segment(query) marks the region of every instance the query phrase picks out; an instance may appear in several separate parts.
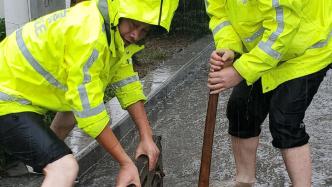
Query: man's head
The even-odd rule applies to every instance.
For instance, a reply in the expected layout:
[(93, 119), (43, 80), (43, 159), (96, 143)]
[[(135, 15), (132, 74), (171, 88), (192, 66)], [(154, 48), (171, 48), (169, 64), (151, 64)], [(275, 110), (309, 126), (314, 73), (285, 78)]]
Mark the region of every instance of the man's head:
[(144, 38), (148, 32), (150, 28), (150, 24), (149, 24), (135, 20), (128, 18), (120, 18), (119, 27), (118, 25), (119, 31), (121, 36), (124, 41), (125, 45), (130, 45), (128, 44), (136, 43)]
[(149, 29), (149, 25), (160, 26), (169, 31), (172, 18), (176, 9), (178, 5), (178, 0), (120, 0), (119, 3), (119, 12), (118, 12), (120, 19), (119, 27), (120, 33), (126, 44), (130, 43), (134, 43), (144, 38), (146, 33)]

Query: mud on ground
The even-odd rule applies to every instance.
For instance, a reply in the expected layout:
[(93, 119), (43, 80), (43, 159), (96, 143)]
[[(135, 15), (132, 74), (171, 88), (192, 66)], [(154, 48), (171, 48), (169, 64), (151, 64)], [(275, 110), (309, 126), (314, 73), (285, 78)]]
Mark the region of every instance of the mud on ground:
[(200, 36), (194, 35), (189, 35), (186, 33), (172, 33), (174, 34), (169, 34), (155, 35), (151, 36), (145, 43), (145, 49), (138, 53), (134, 55), (133, 60), (134, 68), (138, 73), (140, 78), (144, 77), (147, 73), (155, 69), (166, 60), (180, 52), (187, 46), (198, 38)]

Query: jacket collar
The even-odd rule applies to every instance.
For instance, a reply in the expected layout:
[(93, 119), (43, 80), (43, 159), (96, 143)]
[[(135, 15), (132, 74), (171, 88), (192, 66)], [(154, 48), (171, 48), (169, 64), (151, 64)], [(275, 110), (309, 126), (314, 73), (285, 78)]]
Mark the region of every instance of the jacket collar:
[(116, 57), (118, 52), (123, 53), (125, 49), (124, 48), (124, 42), (121, 37), (117, 27), (119, 22), (118, 9), (119, 5), (118, 1), (113, 1), (113, 0), (109, 3), (108, 4), (108, 0), (99, 0), (98, 3), (98, 8), (104, 19), (104, 26), (108, 42), (109, 48), (112, 54), (112, 57)]

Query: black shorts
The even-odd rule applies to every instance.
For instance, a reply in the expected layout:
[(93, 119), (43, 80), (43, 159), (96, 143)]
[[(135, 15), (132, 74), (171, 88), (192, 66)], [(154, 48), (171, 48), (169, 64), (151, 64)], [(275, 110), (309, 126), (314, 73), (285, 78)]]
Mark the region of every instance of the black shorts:
[(309, 136), (305, 130), (305, 126), (303, 122), (306, 110), (317, 91), (328, 69), (328, 67), (315, 73), (302, 77), (288, 81), (280, 85), (274, 90), (263, 94), (261, 82), (260, 80), (250, 86), (246, 85), (245, 81), (242, 82), (234, 88), (229, 100), (227, 108), (227, 117), (229, 121), (229, 134), (236, 137), (245, 138), (257, 137), (261, 131), (261, 125), (269, 113), (269, 126), (271, 134), (273, 138), (272, 145), (278, 148), (290, 148), (300, 146), (305, 144), (309, 141)]
[(51, 129), (44, 122), (41, 115), (31, 112), (23, 112), (21, 113), (17, 113), (0, 116), (0, 145), (4, 148), (5, 152), (13, 157), (22, 161), (27, 165), (33, 167), (35, 172), (42, 172), (43, 168), (48, 164), (53, 162), (59, 159), (64, 156), (72, 153), (70, 149), (63, 141), (59, 139)]

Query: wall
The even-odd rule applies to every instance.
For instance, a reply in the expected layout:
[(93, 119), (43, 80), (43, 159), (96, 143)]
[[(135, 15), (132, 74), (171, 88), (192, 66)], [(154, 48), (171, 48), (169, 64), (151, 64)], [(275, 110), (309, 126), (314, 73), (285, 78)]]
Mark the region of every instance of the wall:
[(65, 8), (67, 3), (67, 0), (1, 0), (4, 1), (4, 13), (6, 25), (6, 31), (7, 35), (11, 33), (24, 24), (29, 21), (37, 18), (41, 16), (54, 11), (57, 10)]
[(0, 0), (0, 18), (4, 18), (4, 0)]

